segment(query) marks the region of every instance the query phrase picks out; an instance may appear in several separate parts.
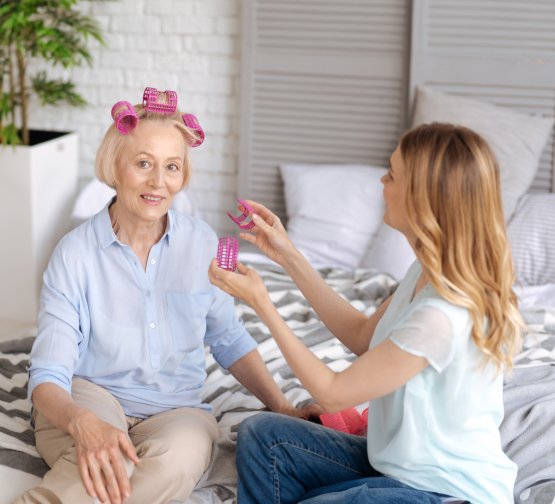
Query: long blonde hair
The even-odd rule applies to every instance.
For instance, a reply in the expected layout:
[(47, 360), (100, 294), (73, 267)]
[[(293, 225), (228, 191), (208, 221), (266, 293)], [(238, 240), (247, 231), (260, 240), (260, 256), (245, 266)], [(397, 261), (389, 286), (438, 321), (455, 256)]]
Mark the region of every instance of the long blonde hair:
[(517, 299), (512, 287), (515, 280), (514, 267), (503, 216), (498, 163), (487, 142), (480, 135), (467, 128), (439, 122), (415, 127), (403, 136), (400, 143), (400, 151), (406, 167), (406, 185), (405, 202), (409, 224), (417, 236), (416, 247), (423, 271), (431, 284), (444, 299), (468, 309), (473, 323), (472, 337), (484, 357), (481, 368), (491, 361), (496, 365), (499, 372), (512, 370), (512, 358), (521, 345), (522, 333), (526, 326), (518, 310)]
[[(192, 176), (193, 165), (190, 151), (188, 146), (200, 138), (195, 131), (185, 125), (182, 119), (183, 112), (177, 110), (172, 114), (148, 111), (144, 108), (142, 104), (132, 106), (140, 119), (136, 127), (139, 128), (147, 122), (154, 122), (163, 127), (174, 127), (178, 129), (182, 135), (186, 146), (184, 162), (183, 168), (184, 172), (184, 177), (181, 189), (184, 189), (188, 184)], [(102, 182), (106, 183), (109, 187), (116, 188), (116, 183), (115, 168), (126, 142), (128, 135), (119, 132), (113, 121), (106, 133), (104, 138), (97, 152), (95, 162), (95, 176)], [(161, 93), (161, 102), (163, 102), (165, 93)]]

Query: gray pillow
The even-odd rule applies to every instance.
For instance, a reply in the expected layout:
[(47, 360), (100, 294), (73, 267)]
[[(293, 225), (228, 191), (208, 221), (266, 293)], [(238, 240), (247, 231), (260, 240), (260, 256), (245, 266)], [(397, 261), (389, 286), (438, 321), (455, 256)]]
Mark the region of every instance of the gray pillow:
[(514, 215), (508, 226), (507, 231), (511, 246), (518, 281), (524, 285), (541, 285), (549, 283), (555, 283), (555, 194), (525, 194), (520, 201)]
[(508, 221), (514, 212), (518, 200), (531, 186), (538, 168), (540, 158), (554, 123), (553, 118), (538, 117), (525, 114), (484, 102), (447, 94), (425, 87), (418, 87), (416, 93), (416, 104), (412, 126), (434, 122), (446, 122), (467, 127), (477, 132), (489, 143), (497, 159), (500, 169), (501, 188), (505, 219)]

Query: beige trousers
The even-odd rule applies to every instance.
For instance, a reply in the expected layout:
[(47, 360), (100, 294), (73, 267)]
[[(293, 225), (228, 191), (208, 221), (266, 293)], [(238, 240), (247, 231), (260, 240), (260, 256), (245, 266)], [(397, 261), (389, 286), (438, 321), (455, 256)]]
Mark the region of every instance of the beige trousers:
[[(198, 408), (177, 408), (143, 419), (126, 415), (117, 400), (106, 390), (86, 380), (74, 378), (72, 382), (72, 396), (77, 404), (90, 410), (101, 420), (127, 433), (141, 460), (137, 466), (122, 452), (122, 457), (130, 480), (132, 495), (124, 504), (147, 504), (166, 503), (171, 500), (182, 502), (188, 499), (196, 484), (208, 467), (213, 443), (219, 438), (219, 429), (214, 416)], [(36, 447), (51, 469), (38, 487), (28, 491), (17, 500), (15, 504), (81, 504), (100, 503), (89, 496), (82, 482), (78, 467), (74, 439), (51, 424), (34, 409)]]

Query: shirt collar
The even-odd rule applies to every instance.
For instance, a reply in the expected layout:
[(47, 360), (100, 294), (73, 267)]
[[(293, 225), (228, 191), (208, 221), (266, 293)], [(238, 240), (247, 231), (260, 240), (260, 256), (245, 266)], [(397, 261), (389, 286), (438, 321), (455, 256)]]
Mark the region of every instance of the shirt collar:
[[(114, 196), (98, 214), (95, 219), (96, 227), (96, 231), (100, 246), (103, 250), (115, 242), (120, 243), (113, 230), (108, 209), (116, 200), (118, 196)], [(165, 232), (160, 241), (162, 241), (167, 235), (168, 244), (170, 244), (171, 238), (175, 225), (175, 218), (172, 210), (168, 210), (168, 218)]]

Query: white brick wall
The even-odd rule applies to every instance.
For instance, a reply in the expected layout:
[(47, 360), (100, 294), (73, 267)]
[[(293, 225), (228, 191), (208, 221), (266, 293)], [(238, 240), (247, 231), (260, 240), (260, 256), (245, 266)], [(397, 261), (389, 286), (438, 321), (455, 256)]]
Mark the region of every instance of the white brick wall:
[(227, 216), (227, 210), (237, 215), (236, 204), (240, 47), (240, 0), (120, 0), (107, 2), (82, 2), (80, 6), (83, 12), (95, 18), (103, 28), (106, 46), (102, 47), (94, 41), (88, 43), (94, 58), (93, 69), (85, 66), (66, 71), (59, 69), (49, 75), (71, 75), (78, 89), (90, 105), (86, 110), (74, 109), (67, 106), (41, 108), (35, 101), (32, 106), (30, 124), (32, 128), (64, 130), (77, 130), (80, 134), (80, 174), (82, 184), (92, 177), (95, 153), (111, 120), (110, 111), (115, 101), (141, 102), (143, 89), (148, 85), (162, 90), (177, 90), (180, 109), (195, 114), (204, 128), (206, 139), (202, 146), (193, 150), (195, 173), (190, 189), (204, 215), (204, 219), (222, 236), (236, 232), (236, 226)]

